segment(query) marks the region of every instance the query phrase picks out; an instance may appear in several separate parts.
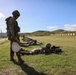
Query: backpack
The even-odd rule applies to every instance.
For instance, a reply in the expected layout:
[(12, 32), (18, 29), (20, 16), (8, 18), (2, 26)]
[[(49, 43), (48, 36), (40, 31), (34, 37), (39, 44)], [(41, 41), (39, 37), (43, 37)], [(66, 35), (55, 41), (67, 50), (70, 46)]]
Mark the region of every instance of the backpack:
[(7, 35), (9, 41), (11, 39), (11, 35), (9, 29), (9, 24), (8, 24), (11, 17), (11, 16), (5, 19), (6, 23), (6, 28), (7, 26), (6, 31), (7, 29)]

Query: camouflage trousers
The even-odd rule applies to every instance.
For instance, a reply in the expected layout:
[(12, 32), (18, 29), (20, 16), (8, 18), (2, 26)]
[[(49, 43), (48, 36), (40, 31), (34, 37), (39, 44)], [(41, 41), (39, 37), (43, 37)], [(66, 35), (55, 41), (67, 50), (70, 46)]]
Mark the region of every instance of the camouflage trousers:
[[(14, 41), (10, 40), (10, 60), (13, 60), (14, 58), (14, 51), (12, 49), (12, 44)], [(18, 60), (21, 60), (20, 52), (16, 52), (16, 57), (17, 55)], [(17, 41), (15, 41), (15, 42), (16, 42)]]

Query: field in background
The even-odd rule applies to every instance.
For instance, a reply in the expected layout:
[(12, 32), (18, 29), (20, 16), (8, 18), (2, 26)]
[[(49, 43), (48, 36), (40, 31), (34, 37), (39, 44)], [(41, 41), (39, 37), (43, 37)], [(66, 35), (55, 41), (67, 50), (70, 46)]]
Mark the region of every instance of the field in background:
[[(22, 56), (23, 60), (25, 61), (24, 64), (19, 65), (19, 64), (11, 62), (9, 59), (9, 42), (3, 43), (5, 44), (0, 44), (0, 75), (76, 75), (76, 36), (43, 36), (39, 37), (30, 37), (37, 40), (40, 42), (44, 42), (43, 43), (45, 47), (46, 43), (51, 43), (51, 45), (53, 45), (60, 46), (61, 48), (64, 52), (60, 55), (54, 54), (46, 55), (42, 54), (34, 55), (28, 55)], [(39, 46), (29, 46), (31, 47), (24, 48), (30, 50), (35, 48), (39, 48)], [(17, 57), (15, 56), (16, 61), (17, 61)]]

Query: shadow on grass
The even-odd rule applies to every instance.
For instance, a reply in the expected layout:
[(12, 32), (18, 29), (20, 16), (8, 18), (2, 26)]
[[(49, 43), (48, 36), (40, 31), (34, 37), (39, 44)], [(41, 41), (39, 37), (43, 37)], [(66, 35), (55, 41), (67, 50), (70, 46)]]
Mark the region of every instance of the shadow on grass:
[(38, 72), (33, 68), (24, 63), (20, 64), (19, 63), (15, 61), (16, 62), (12, 62), (15, 64), (21, 67), (24, 72), (28, 74), (26, 75), (48, 75), (46, 74), (41, 72), (41, 73)]

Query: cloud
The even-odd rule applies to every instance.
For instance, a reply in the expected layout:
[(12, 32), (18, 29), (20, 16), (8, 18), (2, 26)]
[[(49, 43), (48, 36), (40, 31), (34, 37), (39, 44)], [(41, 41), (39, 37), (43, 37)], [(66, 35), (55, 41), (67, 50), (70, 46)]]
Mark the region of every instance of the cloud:
[(76, 31), (76, 24), (71, 24), (73, 25), (67, 24), (66, 24), (64, 25), (65, 29), (65, 30), (70, 31)]
[(48, 26), (47, 28), (52, 31), (57, 30), (59, 28), (56, 26)]
[(5, 17), (1, 12), (0, 14), (0, 18), (4, 18)]

